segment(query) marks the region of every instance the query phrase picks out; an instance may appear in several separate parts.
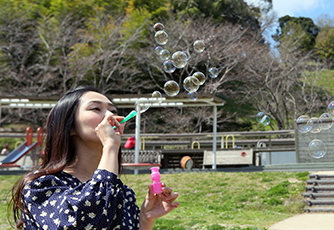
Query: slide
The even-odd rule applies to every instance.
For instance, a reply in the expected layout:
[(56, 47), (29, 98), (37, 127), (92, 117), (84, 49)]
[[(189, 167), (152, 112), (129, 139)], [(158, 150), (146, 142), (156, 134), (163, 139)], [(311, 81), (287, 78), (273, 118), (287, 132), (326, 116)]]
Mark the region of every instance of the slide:
[(20, 167), (20, 165), (15, 164), (16, 162), (30, 151), (36, 147), (38, 146), (42, 146), (43, 140), (43, 131), (41, 127), (40, 126), (37, 130), (37, 141), (34, 143), (32, 143), (33, 133), (32, 128), (28, 127), (26, 131), (26, 141), (19, 146), (5, 157), (1, 162), (0, 160), (0, 167)]
[(39, 144), (36, 142), (28, 146), (27, 143), (27, 141), (26, 141), (17, 148), (7, 155), (0, 163), (0, 167), (2, 166), (6, 166), (9, 164), (13, 164), (16, 162), (26, 154), (33, 149)]

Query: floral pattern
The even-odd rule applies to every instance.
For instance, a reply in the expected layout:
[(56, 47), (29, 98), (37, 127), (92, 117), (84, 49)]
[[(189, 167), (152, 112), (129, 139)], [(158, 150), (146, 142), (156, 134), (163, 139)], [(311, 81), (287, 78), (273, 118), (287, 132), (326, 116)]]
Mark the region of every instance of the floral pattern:
[(98, 170), (94, 172), (92, 179), (83, 183), (73, 176), (63, 171), (55, 175), (45, 175), (26, 185), (23, 192), (23, 198), (29, 213), (22, 213), (22, 217), (24, 221), (24, 229), (30, 230), (37, 229), (49, 230), (60, 229), (82, 229), (86, 230), (115, 229), (139, 229), (139, 209), (136, 203), (135, 193), (129, 188), (114, 174), (106, 170)]

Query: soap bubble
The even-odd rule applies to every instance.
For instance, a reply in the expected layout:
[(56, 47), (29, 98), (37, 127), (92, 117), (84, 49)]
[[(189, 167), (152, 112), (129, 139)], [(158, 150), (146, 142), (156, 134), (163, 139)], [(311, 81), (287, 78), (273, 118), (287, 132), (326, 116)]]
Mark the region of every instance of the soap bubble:
[(161, 23), (158, 23), (154, 24), (154, 31), (156, 32), (165, 30), (164, 29), (164, 25)]
[(308, 124), (308, 125), (312, 127), (310, 131), (312, 133), (319, 133), (321, 131), (321, 127), (320, 123), (319, 118), (315, 117), (313, 117), (309, 119)]
[(333, 116), (334, 116), (334, 101), (330, 102), (330, 103), (327, 108), (328, 112)]
[(183, 82), (183, 86), (186, 91), (190, 92), (194, 92), (198, 90), (199, 86), (199, 82), (197, 78), (193, 76), (189, 76), (185, 78)]
[(196, 77), (199, 81), (199, 84), (202, 85), (203, 85), (206, 79), (206, 76), (201, 72), (195, 72), (192, 76)]
[(157, 46), (155, 49), (155, 53), (160, 56), (160, 52), (164, 49), (160, 46)]
[(158, 91), (154, 91), (152, 94), (152, 98), (154, 102), (156, 102), (161, 103), (162, 101), (162, 94)]
[(149, 98), (145, 98), (141, 97), (143, 98), (138, 98), (135, 104), (136, 105), (135, 107), (137, 111), (137, 105), (141, 106), (140, 107), (140, 111), (138, 112), (142, 113), (147, 111), (150, 107), (150, 103), (148, 99)]
[(330, 129), (333, 125), (333, 117), (328, 113), (323, 113), (319, 118), (320, 125), (322, 130), (326, 130)]
[(170, 52), (166, 49), (162, 49), (160, 52), (160, 56), (159, 54), (161, 60), (168, 60), (170, 56)]
[(318, 159), (324, 157), (327, 151), (326, 144), (325, 146), (324, 142), (318, 139), (314, 139), (309, 143), (308, 152), (309, 150), (309, 155), (314, 158)]
[(205, 44), (204, 41), (200, 40), (198, 40), (193, 43), (193, 47), (195, 51), (195, 52), (200, 53), (202, 53), (203, 52), (205, 48)]
[(162, 98), (162, 94), (158, 91), (154, 91), (152, 94), (152, 98)]
[(182, 51), (185, 55), (186, 53), (186, 60), (187, 62), (190, 58), (190, 55), (188, 51)]
[(197, 92), (193, 91), (194, 92), (189, 92), (188, 95), (188, 99), (192, 101), (196, 101), (197, 99)]
[(186, 66), (187, 62), (187, 56), (184, 52), (178, 51), (176, 52), (172, 55), (172, 59), (174, 63), (174, 66), (177, 68), (182, 68)]
[(165, 31), (161, 30), (159, 32), (158, 30), (155, 34), (155, 41), (160, 45), (165, 45), (168, 41), (168, 35)]
[(210, 77), (213, 78), (217, 78), (218, 76), (218, 69), (214, 67), (211, 67), (208, 72)]
[(310, 120), (310, 117), (306, 115), (300, 115), (302, 116), (298, 117), (296, 121), (297, 129), (300, 133), (305, 133), (309, 132), (312, 128), (313, 123), (311, 124), (307, 122)]
[(164, 85), (164, 90), (167, 95), (173, 97), (171, 96), (175, 96), (179, 93), (180, 89), (179, 84), (173, 80), (171, 80), (167, 81)]
[(175, 70), (176, 69), (173, 63), (173, 61), (169, 60), (165, 61), (163, 64), (163, 68), (165, 72), (169, 73), (173, 73)]
[(266, 126), (267, 125), (271, 124), (270, 123), (270, 117), (264, 113), (263, 112), (259, 112), (256, 117), (257, 122), (261, 123)]

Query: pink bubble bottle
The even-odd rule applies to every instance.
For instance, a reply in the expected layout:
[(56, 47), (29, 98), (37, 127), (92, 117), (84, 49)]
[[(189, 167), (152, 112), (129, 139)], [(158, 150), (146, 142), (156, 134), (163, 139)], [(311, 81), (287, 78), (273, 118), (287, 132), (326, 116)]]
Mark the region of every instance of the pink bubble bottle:
[(154, 194), (158, 194), (163, 192), (162, 189), (162, 185), (160, 181), (161, 176), (160, 175), (159, 171), (159, 167), (152, 167), (151, 170), (151, 177), (153, 182), (152, 186), (153, 192)]

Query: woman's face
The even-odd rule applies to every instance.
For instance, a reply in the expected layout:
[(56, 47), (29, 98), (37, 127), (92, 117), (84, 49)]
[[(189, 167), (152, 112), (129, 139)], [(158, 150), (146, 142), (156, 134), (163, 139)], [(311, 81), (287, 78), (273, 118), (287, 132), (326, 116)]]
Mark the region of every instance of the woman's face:
[(103, 119), (107, 113), (111, 113), (117, 116), (117, 111), (115, 107), (108, 98), (101, 94), (93, 91), (90, 91), (83, 94), (79, 102), (75, 115), (75, 125), (72, 130), (71, 135), (86, 143), (93, 142), (100, 144), (100, 141), (96, 134), (95, 129), (98, 125)]

